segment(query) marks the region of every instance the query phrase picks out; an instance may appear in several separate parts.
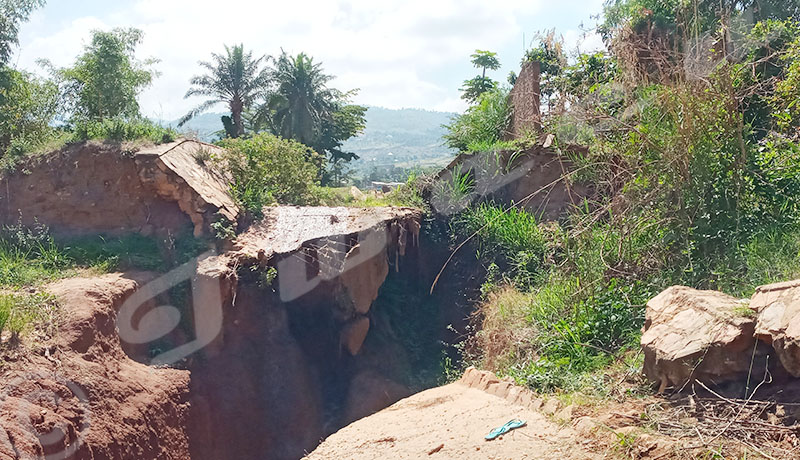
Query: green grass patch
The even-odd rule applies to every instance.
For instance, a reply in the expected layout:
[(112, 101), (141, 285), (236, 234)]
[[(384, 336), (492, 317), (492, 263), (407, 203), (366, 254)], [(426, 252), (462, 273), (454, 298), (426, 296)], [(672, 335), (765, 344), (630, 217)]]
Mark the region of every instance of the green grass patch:
[(98, 274), (114, 271), (141, 270), (163, 272), (181, 264), (207, 250), (209, 244), (186, 233), (168, 242), (136, 234), (110, 237), (95, 235), (56, 241), (49, 233), (46, 227), (39, 225), (31, 227), (16, 225), (0, 230), (0, 288), (13, 289), (39, 286), (48, 282), (74, 276), (84, 269)]
[(46, 227), (39, 225), (31, 227), (16, 225), (0, 230), (0, 332), (6, 331), (17, 337), (35, 329), (38, 335), (48, 337), (55, 333), (57, 306), (54, 297), (39, 290), (47, 283), (84, 274), (96, 275), (116, 271), (139, 270), (163, 272), (189, 260), (208, 249), (208, 243), (186, 234), (168, 243), (153, 238), (135, 234), (115, 237), (89, 236), (61, 241), (57, 241), (51, 237)]
[(136, 234), (131, 234), (121, 237), (88, 236), (65, 241), (59, 247), (63, 256), (73, 266), (89, 268), (102, 272), (136, 269), (152, 271), (162, 271), (165, 267), (165, 261), (162, 255), (159, 245), (155, 239)]
[(36, 328), (48, 335), (54, 334), (56, 325), (57, 305), (54, 297), (45, 293), (2, 293), (0, 297), (0, 332), (10, 332), (13, 337), (17, 337), (35, 328)]

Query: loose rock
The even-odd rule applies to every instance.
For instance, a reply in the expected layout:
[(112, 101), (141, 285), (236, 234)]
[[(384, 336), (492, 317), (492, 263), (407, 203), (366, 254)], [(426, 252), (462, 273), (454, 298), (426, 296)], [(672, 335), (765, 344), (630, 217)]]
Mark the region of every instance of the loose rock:
[(690, 380), (713, 381), (717, 383), (738, 379), (748, 372), (755, 343), (754, 332), (756, 320), (751, 315), (747, 315), (747, 302), (719, 292), (698, 290), (682, 286), (673, 286), (664, 291), (647, 303), (645, 326), (641, 341), (645, 358), (643, 371), (651, 381), (659, 384), (659, 391), (663, 392), (668, 387), (681, 387)]

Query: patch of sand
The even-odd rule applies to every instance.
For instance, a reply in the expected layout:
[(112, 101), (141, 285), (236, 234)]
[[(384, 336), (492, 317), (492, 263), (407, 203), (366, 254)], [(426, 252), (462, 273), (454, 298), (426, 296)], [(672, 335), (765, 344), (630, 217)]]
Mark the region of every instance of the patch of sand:
[[(496, 459), (555, 459), (572, 460), (601, 458), (584, 449), (581, 438), (572, 428), (564, 428), (553, 422), (540, 412), (459, 382), (426, 391), (405, 399), (371, 416), (355, 422), (329, 437), (306, 458), (310, 460), (349, 459), (358, 460), (377, 459)], [(527, 425), (492, 441), (487, 441), (483, 438), (494, 428), (502, 425), (512, 419), (527, 420)]]

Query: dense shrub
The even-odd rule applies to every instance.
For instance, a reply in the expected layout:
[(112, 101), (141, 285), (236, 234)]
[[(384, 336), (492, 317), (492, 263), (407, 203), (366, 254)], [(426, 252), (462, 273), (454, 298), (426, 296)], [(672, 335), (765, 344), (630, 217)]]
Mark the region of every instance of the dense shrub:
[(73, 132), (73, 140), (77, 141), (94, 140), (100, 140), (117, 142), (146, 140), (158, 144), (172, 142), (177, 138), (178, 134), (174, 129), (163, 127), (149, 120), (143, 118), (131, 119), (131, 120), (118, 117), (92, 121), (79, 121), (75, 124)]
[[(748, 2), (729, 5), (652, 0), (616, 0), (608, 2), (602, 29), (608, 52), (579, 56), (570, 64), (560, 51), (563, 45), (550, 33), (526, 55), (542, 64), (543, 128), (555, 136), (554, 152), (575, 166), (569, 180), (582, 182), (592, 190), (585, 203), (557, 222), (544, 225), (525, 212), (485, 204), (463, 209), (481, 193), (469, 173), (454, 171), (444, 193), (461, 205), (451, 224), (454, 247), (472, 247), (487, 275), (479, 319), (482, 329), (465, 348), (468, 357), (531, 386), (547, 390), (580, 388), (593, 373), (636, 346), (646, 300), (673, 283), (717, 290), (748, 297), (758, 285), (797, 277), (800, 269), (800, 112), (797, 104), (800, 82), (800, 29), (797, 2), (763, 2), (755, 12)], [(463, 151), (498, 147), (501, 99), (486, 99), (450, 124), (447, 142)], [(470, 246), (460, 244), (472, 237)]]
[(317, 175), (322, 157), (309, 148), (295, 141), (283, 139), (269, 134), (260, 134), (247, 139), (225, 139), (221, 144), (226, 150), (223, 160), (225, 168), (229, 169), (232, 179), (232, 194), (243, 208), (254, 215), (260, 215), (264, 206), (275, 204), (313, 204), (316, 200), (313, 192), (314, 186), (318, 184)]
[(482, 204), (466, 210), (453, 220), (452, 230), (459, 240), (475, 235), (474, 246), (479, 261), (488, 268), (487, 280), (483, 287), (485, 298), (479, 309), (480, 331), (465, 348), (473, 355), (466, 358), (476, 360), (537, 389), (551, 390), (557, 388), (576, 389), (582, 385), (582, 374), (592, 371), (609, 362), (615, 354), (634, 345), (643, 322), (644, 303), (658, 288), (660, 272), (647, 267), (664, 267), (657, 262), (662, 230), (655, 226), (642, 226), (636, 231), (623, 233), (607, 223), (595, 223), (584, 227), (580, 213), (565, 223), (540, 223), (528, 212), (514, 208), (506, 209), (490, 204)]
[(796, 226), (771, 226), (705, 261), (694, 260), (690, 269), (676, 263), (685, 252), (672, 246), (673, 230), (655, 211), (601, 215), (588, 211), (578, 212), (560, 223), (539, 224), (532, 215), (517, 209), (506, 210), (496, 205), (483, 204), (467, 209), (452, 220), (451, 229), (457, 243), (473, 236), (472, 246), (480, 264), (487, 268), (487, 279), (483, 287), (485, 297), (478, 310), (479, 332), (465, 344), (466, 362), (483, 365), (539, 390), (578, 390), (591, 383), (592, 391), (602, 390), (592, 373), (618, 360), (621, 353), (637, 347), (646, 301), (666, 287), (676, 284), (715, 288), (740, 296), (749, 296), (758, 285), (796, 277), (800, 271), (800, 236)]
[(509, 90), (504, 88), (498, 88), (484, 93), (480, 96), (476, 105), (472, 106), (462, 115), (455, 117), (451, 123), (445, 126), (449, 132), (444, 135), (445, 142), (449, 147), (463, 151), (483, 151), (491, 149), (494, 144), (500, 141), (507, 132), (510, 119), (510, 105), (508, 99)]

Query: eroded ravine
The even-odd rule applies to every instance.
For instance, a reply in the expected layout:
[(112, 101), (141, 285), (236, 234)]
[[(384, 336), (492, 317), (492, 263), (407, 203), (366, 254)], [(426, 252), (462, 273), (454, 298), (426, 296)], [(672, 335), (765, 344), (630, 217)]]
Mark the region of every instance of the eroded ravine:
[[(243, 234), (231, 250), (199, 259), (190, 280), (194, 285), (181, 304), (160, 291), (164, 276), (145, 273), (108, 275), (93, 279), (69, 279), (49, 288), (59, 299), (67, 317), (58, 335), (42, 354), (9, 366), (5, 374), (3, 417), (5, 456), (11, 458), (67, 453), (63, 458), (94, 458), (293, 459), (313, 449), (324, 437), (352, 421), (372, 413), (413, 392), (412, 384), (401, 377), (414, 365), (383, 313), (372, 309), (383, 283), (402, 284), (419, 273), (419, 212), (410, 209), (276, 208), (268, 210), (264, 223)], [(179, 316), (174, 328), (163, 334), (174, 313), (167, 304), (176, 305)], [(173, 353), (195, 342), (198, 348), (181, 356)], [(215, 332), (212, 319), (219, 315), (221, 322)], [(56, 403), (48, 401), (49, 394), (57, 394)]]
[(284, 207), (266, 208), (262, 219), (247, 223), (227, 194), (224, 177), (194, 160), (198, 152), (217, 147), (193, 141), (180, 141), (130, 154), (106, 145), (75, 145), (26, 166), (31, 174), (8, 173), (0, 198), (6, 205), (0, 215), (0, 224), (46, 223), (56, 236), (145, 234), (171, 241), (187, 229), (206, 239), (216, 223), (227, 221), (240, 228), (235, 241), (209, 245), (209, 251), (167, 273), (133, 272), (67, 279), (43, 288), (57, 297), (61, 316), (57, 331), (44, 341), (31, 341), (17, 352), (7, 353), (0, 384), (0, 459), (52, 458), (87, 459), (115, 458), (296, 459), (313, 449), (324, 438), (349, 423), (386, 407), (399, 399), (436, 384), (448, 327), (466, 317), (450, 300), (462, 296), (459, 281), (443, 280), (445, 288), (432, 297), (427, 292), (447, 249), (427, 237), (419, 210), (404, 208), (368, 208)]

